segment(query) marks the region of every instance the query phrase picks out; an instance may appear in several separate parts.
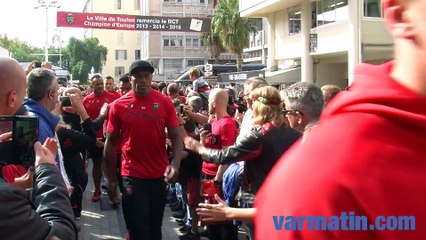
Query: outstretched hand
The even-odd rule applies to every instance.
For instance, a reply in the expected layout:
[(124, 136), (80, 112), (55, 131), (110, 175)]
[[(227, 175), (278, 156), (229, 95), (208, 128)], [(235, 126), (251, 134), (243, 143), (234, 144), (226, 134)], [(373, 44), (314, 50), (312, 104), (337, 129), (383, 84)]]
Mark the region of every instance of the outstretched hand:
[(201, 149), (203, 146), (200, 142), (196, 140), (189, 136), (186, 136), (184, 139), (185, 148), (189, 150), (193, 151), (197, 153), (200, 153)]
[(47, 138), (42, 146), (40, 142), (36, 142), (34, 146), (35, 153), (36, 159), (35, 164), (36, 168), (39, 165), (46, 163), (51, 164), (57, 166), (55, 159), (57, 152), (57, 143), (55, 139), (51, 138)]
[(18, 186), (24, 188), (32, 188), (33, 186), (34, 171), (34, 167), (30, 167), (27, 171), (23, 176), (17, 177), (14, 180), (14, 181), (13, 185)]
[(205, 222), (219, 222), (228, 221), (229, 219), (229, 212), (230, 208), (216, 193), (215, 196), (215, 200), (219, 203), (217, 204), (200, 203), (198, 208), (196, 210), (197, 214), (202, 217), (202, 221)]

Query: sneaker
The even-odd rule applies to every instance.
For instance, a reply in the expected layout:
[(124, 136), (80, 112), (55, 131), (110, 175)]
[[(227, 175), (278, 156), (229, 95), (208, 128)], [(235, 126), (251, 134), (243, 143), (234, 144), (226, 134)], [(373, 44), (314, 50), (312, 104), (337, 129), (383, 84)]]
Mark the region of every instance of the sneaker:
[(182, 209), (182, 211), (174, 213), (171, 215), (175, 218), (184, 218), (186, 214), (186, 211), (183, 211)]
[(176, 207), (171, 207), (171, 211), (176, 212), (182, 211), (184, 209), (180, 206)]
[(179, 201), (177, 201), (169, 204), (170, 208), (173, 208), (182, 207), (182, 203)]
[(94, 193), (91, 200), (93, 201), (91, 202), (99, 202), (101, 199), (101, 192), (94, 192)]
[(182, 226), (186, 224), (186, 221), (184, 219), (178, 218), (174, 220), (176, 221), (178, 225)]
[(202, 237), (207, 237), (208, 239), (209, 235), (209, 231), (206, 229), (204, 230), (203, 230), (198, 234)]
[(191, 226), (187, 225), (182, 226), (184, 227), (179, 228), (179, 232), (184, 233), (185, 233), (191, 230)]
[(190, 231), (184, 235), (180, 236), (179, 237), (180, 240), (200, 240), (200, 237), (198, 233), (192, 233), (192, 231)]

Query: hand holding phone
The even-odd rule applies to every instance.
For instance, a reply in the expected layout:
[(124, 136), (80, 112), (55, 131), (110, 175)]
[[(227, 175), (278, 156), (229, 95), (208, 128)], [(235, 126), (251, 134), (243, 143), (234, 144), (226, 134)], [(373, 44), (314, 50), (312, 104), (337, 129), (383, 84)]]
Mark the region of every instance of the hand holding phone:
[(59, 98), (61, 99), (60, 100), (62, 104), (62, 106), (72, 106), (69, 96), (63, 96)]
[(34, 145), (38, 138), (38, 118), (30, 116), (10, 116), (8, 117), (1, 117), (0, 120), (1, 123), (12, 123), (12, 137), (10, 141), (0, 142), (0, 152), (2, 153), (0, 157), (0, 162), (7, 165), (11, 164), (29, 166), (33, 166), (35, 160)]
[(179, 111), (182, 116), (184, 113), (184, 104), (180, 104), (179, 107), (180, 107), (180, 111)]
[(211, 124), (210, 123), (207, 123), (203, 124), (203, 130), (208, 131), (206, 132), (211, 133)]

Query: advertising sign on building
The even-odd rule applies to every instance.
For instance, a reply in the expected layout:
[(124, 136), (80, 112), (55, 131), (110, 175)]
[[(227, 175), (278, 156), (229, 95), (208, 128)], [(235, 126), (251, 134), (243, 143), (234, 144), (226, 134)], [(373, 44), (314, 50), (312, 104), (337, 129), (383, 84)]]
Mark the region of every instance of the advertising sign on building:
[(263, 70), (255, 70), (251, 71), (246, 71), (230, 73), (226, 73), (218, 74), (217, 78), (217, 82), (220, 83), (224, 83), (231, 82), (229, 83), (236, 82), (245, 82), (248, 78), (253, 77), (265, 77), (265, 71)]
[(318, 34), (314, 33), (315, 34), (310, 34), (310, 52), (315, 52), (317, 51), (318, 43)]
[(103, 29), (149, 31), (165, 31), (188, 32), (210, 32), (211, 18), (206, 18), (174, 17), (152, 16), (121, 15), (117, 14), (91, 13), (63, 12), (58, 11), (57, 14), (57, 26), (60, 27), (94, 28), (99, 29)]

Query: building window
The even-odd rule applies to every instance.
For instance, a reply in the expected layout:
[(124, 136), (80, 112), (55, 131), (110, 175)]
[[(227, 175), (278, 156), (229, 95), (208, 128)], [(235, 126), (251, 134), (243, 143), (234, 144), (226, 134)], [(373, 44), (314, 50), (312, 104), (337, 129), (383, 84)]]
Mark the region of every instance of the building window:
[(205, 2), (205, 0), (200, 0), (200, 4), (204, 4)]
[(381, 0), (364, 0), (364, 17), (382, 17), (381, 6)]
[(115, 50), (115, 60), (127, 60), (127, 50)]
[(135, 10), (140, 10), (140, 1), (142, 0), (134, 0), (134, 6)]
[(163, 2), (170, 3), (182, 3), (182, 0), (163, 0)]
[(301, 12), (300, 5), (296, 5), (287, 9), (289, 22), (288, 21), (289, 31), (289, 35), (293, 35), (298, 33), (300, 32), (301, 22)]
[(121, 10), (122, 8), (122, 0), (115, 0), (115, 9), (117, 10)]
[(163, 71), (167, 79), (174, 79), (178, 77), (183, 69), (182, 66), (182, 59), (163, 59), (163, 67), (164, 71)]
[(204, 65), (205, 61), (202, 59), (188, 59), (187, 62), (187, 67), (191, 66)]
[(140, 60), (141, 58), (141, 50), (137, 49), (136, 51), (135, 49), (135, 60)]
[(187, 47), (185, 48), (200, 48), (200, 46), (202, 46), (201, 40), (200, 37), (194, 37), (196, 36), (190, 37), (192, 36), (187, 36), (185, 42), (186, 42), (185, 46)]
[(142, 39), (142, 34), (143, 33), (139, 32), (137, 34), (138, 43), (140, 43)]
[(191, 48), (192, 46), (192, 39), (190, 38), (186, 38), (186, 48)]
[(125, 70), (123, 66), (118, 66), (120, 67), (115, 67), (115, 76), (121, 76), (125, 74)]
[(348, 0), (318, 0), (312, 3), (312, 22), (311, 26), (314, 27), (320, 26), (338, 21), (345, 20), (349, 19), (348, 4)]
[(117, 44), (121, 45), (124, 44), (124, 33), (120, 32), (118, 33), (117, 34)]
[(200, 44), (199, 43), (200, 40), (198, 38), (194, 38), (193, 41), (193, 48), (199, 48)]
[(178, 48), (183, 47), (183, 37), (181, 36), (163, 36), (163, 47)]
[(179, 68), (179, 70), (182, 66), (182, 60), (180, 59), (164, 59), (164, 68), (172, 68), (176, 69)]

